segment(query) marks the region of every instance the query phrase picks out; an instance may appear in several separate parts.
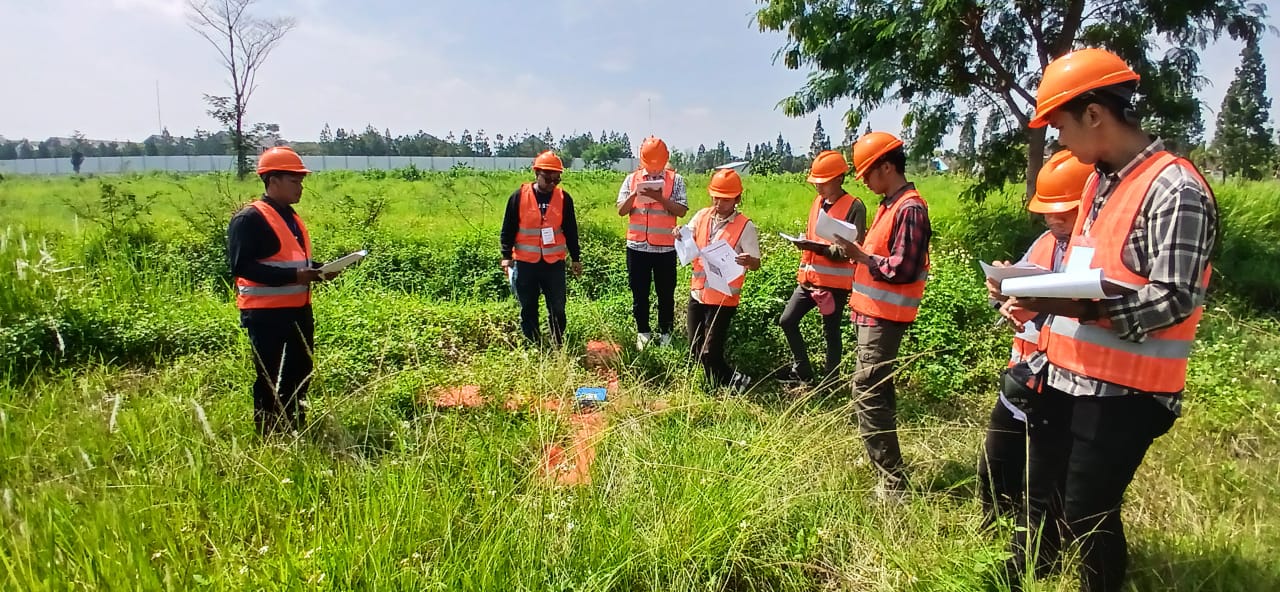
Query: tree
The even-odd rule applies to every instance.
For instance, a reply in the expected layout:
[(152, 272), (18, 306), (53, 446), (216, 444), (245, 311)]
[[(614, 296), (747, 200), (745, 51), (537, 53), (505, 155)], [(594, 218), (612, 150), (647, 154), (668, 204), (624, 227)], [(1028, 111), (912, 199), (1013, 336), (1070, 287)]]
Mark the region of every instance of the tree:
[(1213, 146), (1221, 164), (1223, 177), (1237, 174), (1249, 179), (1259, 179), (1272, 173), (1276, 150), (1273, 132), (1269, 125), (1269, 110), (1271, 102), (1266, 95), (1266, 70), (1263, 58), (1256, 42), (1248, 42), (1241, 53), (1241, 64), (1235, 71), (1236, 75), (1225, 96), (1217, 120), (1217, 128)]
[[(236, 158), (237, 176), (244, 179), (250, 169), (249, 157), (251, 146), (244, 134), (244, 122), (250, 98), (256, 89), (256, 74), (278, 42), (295, 26), (295, 20), (287, 18), (261, 19), (248, 13), (255, 0), (188, 0), (189, 26), (218, 50), (220, 60), (230, 77), (231, 95), (223, 108), (229, 110), (225, 121), (232, 136), (232, 148)], [(206, 94), (206, 101), (213, 103)]]
[[(802, 0), (765, 0), (755, 16), (760, 29), (785, 32), (788, 40), (778, 54), (787, 69), (813, 68), (805, 87), (779, 102), (787, 116), (800, 116), (852, 98), (847, 120), (856, 126), (869, 111), (886, 104), (907, 104), (917, 140), (926, 144), (947, 134), (959, 121), (958, 113), (1000, 107), (1017, 133), (1005, 135), (980, 156), (985, 173), (968, 193), (977, 198), (1023, 173), (1030, 196), (1043, 159), (1045, 129), (1027, 129), (1041, 71), (1053, 59), (1081, 46), (1103, 47), (1120, 55), (1144, 78), (1135, 105), (1147, 124), (1157, 128), (1183, 127), (1192, 115), (1187, 108), (1190, 92), (1202, 86), (1197, 51), (1225, 33), (1236, 39), (1253, 39), (1262, 32), (1266, 15), (1266, 4), (1244, 0), (1187, 0), (1173, 3), (1156, 0), (1077, 0), (978, 2), (974, 0), (923, 0), (916, 2)], [(1017, 145), (1023, 154), (1010, 170), (996, 170), (991, 163)], [(1172, 49), (1160, 55), (1153, 39), (1159, 36)], [(916, 153), (931, 153), (936, 146), (922, 146)]]
[(821, 121), (820, 115), (817, 119), (811, 143), (809, 156), (814, 157), (820, 152), (831, 149), (831, 144), (830, 137), (826, 134)]
[(593, 144), (582, 153), (581, 157), (589, 168), (598, 169), (607, 169), (613, 166), (619, 159), (623, 158), (625, 151), (623, 147), (620, 143), (610, 142)]

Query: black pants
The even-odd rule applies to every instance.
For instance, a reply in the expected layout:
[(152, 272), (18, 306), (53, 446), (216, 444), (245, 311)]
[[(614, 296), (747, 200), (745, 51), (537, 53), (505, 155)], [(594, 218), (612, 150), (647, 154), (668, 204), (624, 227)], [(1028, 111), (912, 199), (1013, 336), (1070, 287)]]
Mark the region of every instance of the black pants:
[(552, 341), (557, 345), (562, 344), (566, 323), (566, 265), (564, 260), (553, 263), (548, 263), (541, 261), (534, 263), (515, 261), (514, 281), (516, 294), (520, 307), (521, 330), (526, 338), (535, 342), (539, 341), (540, 334), (538, 305), (540, 295), (545, 298)]
[(309, 313), (291, 318), (271, 318), (261, 315), (250, 321), (244, 322), (252, 348), (257, 376), (253, 386), (254, 414), (255, 425), (260, 433), (265, 434), (288, 429), (301, 429), (305, 423), (305, 402), (313, 368), (314, 334), (314, 319)]
[(626, 257), (629, 285), (633, 299), (633, 313), (638, 333), (651, 333), (650, 312), (650, 286), (652, 285), (657, 296), (658, 312), (658, 332), (662, 334), (672, 334), (674, 322), (675, 290), (677, 281), (677, 256), (675, 252), (657, 253), (644, 252), (628, 248)]
[[(783, 331), (795, 361), (795, 371), (798, 377), (804, 380), (813, 379), (813, 372), (806, 344), (800, 330), (800, 324), (804, 316), (817, 306), (809, 290), (802, 286), (797, 286), (790, 298), (778, 322)], [(826, 345), (825, 376), (832, 377), (837, 375), (843, 355), (843, 344), (841, 325), (850, 294), (848, 290), (827, 289), (835, 300), (835, 309), (833, 313), (822, 317), (824, 336)]]
[(713, 387), (727, 384), (732, 378), (734, 372), (725, 359), (724, 354), (731, 321), (737, 310), (737, 306), (725, 306), (705, 305), (690, 297), (687, 310), (688, 332), (691, 342), (691, 354), (702, 366), (707, 380)]
[(881, 320), (877, 326), (857, 326), (858, 344), (857, 363), (853, 379), (853, 392), (860, 433), (870, 459), (876, 467), (884, 485), (892, 490), (906, 490), (907, 478), (896, 429), (896, 395), (893, 378), (901, 342), (910, 323), (904, 323)]
[[(997, 400), (991, 413), (982, 454), (979, 459), (978, 470), (979, 495), (984, 511), (985, 522), (988, 526), (1001, 517), (1015, 518), (1017, 511), (1024, 507), (1025, 492), (1024, 488), (1027, 465), (1028, 431), (1024, 417), (1040, 394), (1007, 372), (1002, 374), (1000, 397), (1005, 401)], [(1022, 416), (1016, 416), (1007, 404), (1012, 404)]]
[[(1032, 417), (1028, 483), (1028, 521), (1033, 526), (1043, 522), (1047, 532), (1055, 509), (1054, 480), (1060, 493), (1063, 538), (1079, 544), (1081, 560), (1080, 572), (1081, 590), (1092, 592), (1121, 590), (1128, 561), (1127, 546), (1121, 515), (1123, 496), (1152, 442), (1171, 428), (1177, 416), (1150, 396), (1141, 394), (1121, 397), (1074, 397), (1046, 387), (1044, 395), (1073, 399), (1056, 411), (1061, 414), (1068, 404), (1070, 421), (1048, 430), (1047, 438), (1036, 438), (1040, 422)], [(1027, 551), (1015, 537), (1013, 568), (1018, 571), (1024, 565)], [(1046, 564), (1045, 552), (1041, 552), (1036, 564), (1037, 570)], [(1049, 548), (1049, 554), (1056, 554), (1057, 549)]]

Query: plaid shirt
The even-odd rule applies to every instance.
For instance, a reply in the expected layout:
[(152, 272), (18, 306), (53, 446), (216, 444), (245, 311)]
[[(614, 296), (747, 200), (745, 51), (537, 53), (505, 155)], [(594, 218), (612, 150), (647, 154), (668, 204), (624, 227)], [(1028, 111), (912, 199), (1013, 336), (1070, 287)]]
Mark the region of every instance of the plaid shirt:
[[(1150, 281), (1134, 293), (1104, 303), (1106, 315), (1112, 323), (1112, 329), (1121, 339), (1141, 343), (1153, 332), (1172, 326), (1188, 318), (1203, 301), (1202, 277), (1217, 238), (1218, 216), (1211, 189), (1183, 167), (1169, 166), (1157, 177), (1146, 197), (1121, 256), (1125, 266)], [(1121, 396), (1135, 394), (1135, 390), (1087, 377), (1049, 364), (1048, 385), (1076, 396)], [(1098, 166), (1099, 182), (1088, 219), (1083, 224), (1085, 232), (1090, 228), (1100, 210), (1120, 182), (1144, 161), (1165, 150), (1163, 142), (1156, 139), (1127, 165), (1115, 173)], [(1175, 413), (1180, 413), (1181, 392), (1153, 394)]]
[[(925, 270), (929, 242), (932, 233), (927, 209), (919, 202), (902, 207), (895, 217), (889, 239), (890, 255), (885, 257), (870, 254), (871, 264), (867, 268), (874, 279), (893, 284), (906, 284), (916, 281)], [(878, 220), (906, 191), (915, 189), (914, 183), (907, 183), (895, 193), (882, 199), (876, 214)], [(887, 321), (862, 314), (855, 311), (851, 315), (852, 322), (861, 326), (879, 326)]]

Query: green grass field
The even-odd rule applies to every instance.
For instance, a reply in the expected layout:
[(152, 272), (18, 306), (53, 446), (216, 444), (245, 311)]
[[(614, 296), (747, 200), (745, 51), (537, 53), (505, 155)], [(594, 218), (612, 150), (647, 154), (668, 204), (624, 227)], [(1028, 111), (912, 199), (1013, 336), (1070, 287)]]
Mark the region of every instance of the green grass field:
[[(982, 530), (973, 470), (1010, 334), (994, 327), (974, 261), (1016, 256), (1038, 228), (1021, 210), (1016, 188), (978, 205), (957, 200), (962, 182), (943, 176), (919, 180), (936, 225), (933, 278), (899, 378), (901, 436), (917, 493), (901, 507), (878, 503), (845, 388), (831, 397), (788, 397), (768, 376), (789, 362), (776, 318), (792, 288), (797, 255), (775, 233), (800, 231), (813, 192), (799, 176), (748, 178), (743, 208), (763, 229), (764, 268), (749, 277), (731, 341), (731, 359), (759, 383), (746, 397), (706, 391), (680, 347), (634, 352), (622, 243), (623, 223), (612, 208), (621, 174), (566, 173), (582, 224), (586, 272), (570, 284), (568, 346), (558, 353), (521, 345), (515, 308), (497, 265), (501, 207), (523, 174), (391, 172), (315, 174), (300, 207), (321, 259), (368, 247), (371, 258), (316, 292), (317, 372), (310, 395), (312, 426), (299, 438), (262, 442), (250, 422), (252, 368), (226, 282), (222, 232), (231, 213), (261, 187), (216, 176), (153, 175), (92, 179), (3, 178), (0, 189), (0, 355), (4, 360), (0, 394), (0, 590), (978, 590), (1003, 557), (1011, 525)], [(1223, 233), (1215, 283), (1192, 365), (1184, 417), (1154, 445), (1130, 492), (1126, 508), (1133, 590), (1280, 590), (1280, 396), (1279, 184), (1219, 186)], [(562, 486), (542, 474), (547, 447), (569, 443), (574, 417), (535, 405), (511, 412), (505, 403), (569, 399), (577, 386), (604, 386), (583, 359), (586, 342), (602, 338), (623, 345), (618, 394), (606, 408), (588, 485)], [(473, 410), (440, 409), (430, 403), (439, 388), (475, 384), (489, 403)], [(694, 208), (707, 204), (705, 175), (688, 178)], [(1036, 590), (1075, 590), (1068, 574), (1036, 585)], [(816, 354), (817, 318), (805, 324)]]

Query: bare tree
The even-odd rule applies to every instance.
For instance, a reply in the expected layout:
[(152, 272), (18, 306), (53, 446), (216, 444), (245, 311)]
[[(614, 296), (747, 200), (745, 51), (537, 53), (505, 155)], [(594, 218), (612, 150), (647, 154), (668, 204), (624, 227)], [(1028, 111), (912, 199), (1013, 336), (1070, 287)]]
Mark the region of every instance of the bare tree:
[(248, 10), (256, 0), (188, 0), (189, 26), (218, 50), (222, 63), (230, 77), (232, 97), (212, 97), (206, 94), (206, 100), (216, 107), (219, 98), (223, 107), (230, 107), (225, 121), (231, 134), (236, 160), (237, 175), (242, 179), (250, 169), (249, 155), (250, 144), (244, 131), (244, 120), (249, 100), (256, 88), (256, 76), (259, 69), (276, 45), (297, 23), (291, 18), (262, 19), (251, 15)]

